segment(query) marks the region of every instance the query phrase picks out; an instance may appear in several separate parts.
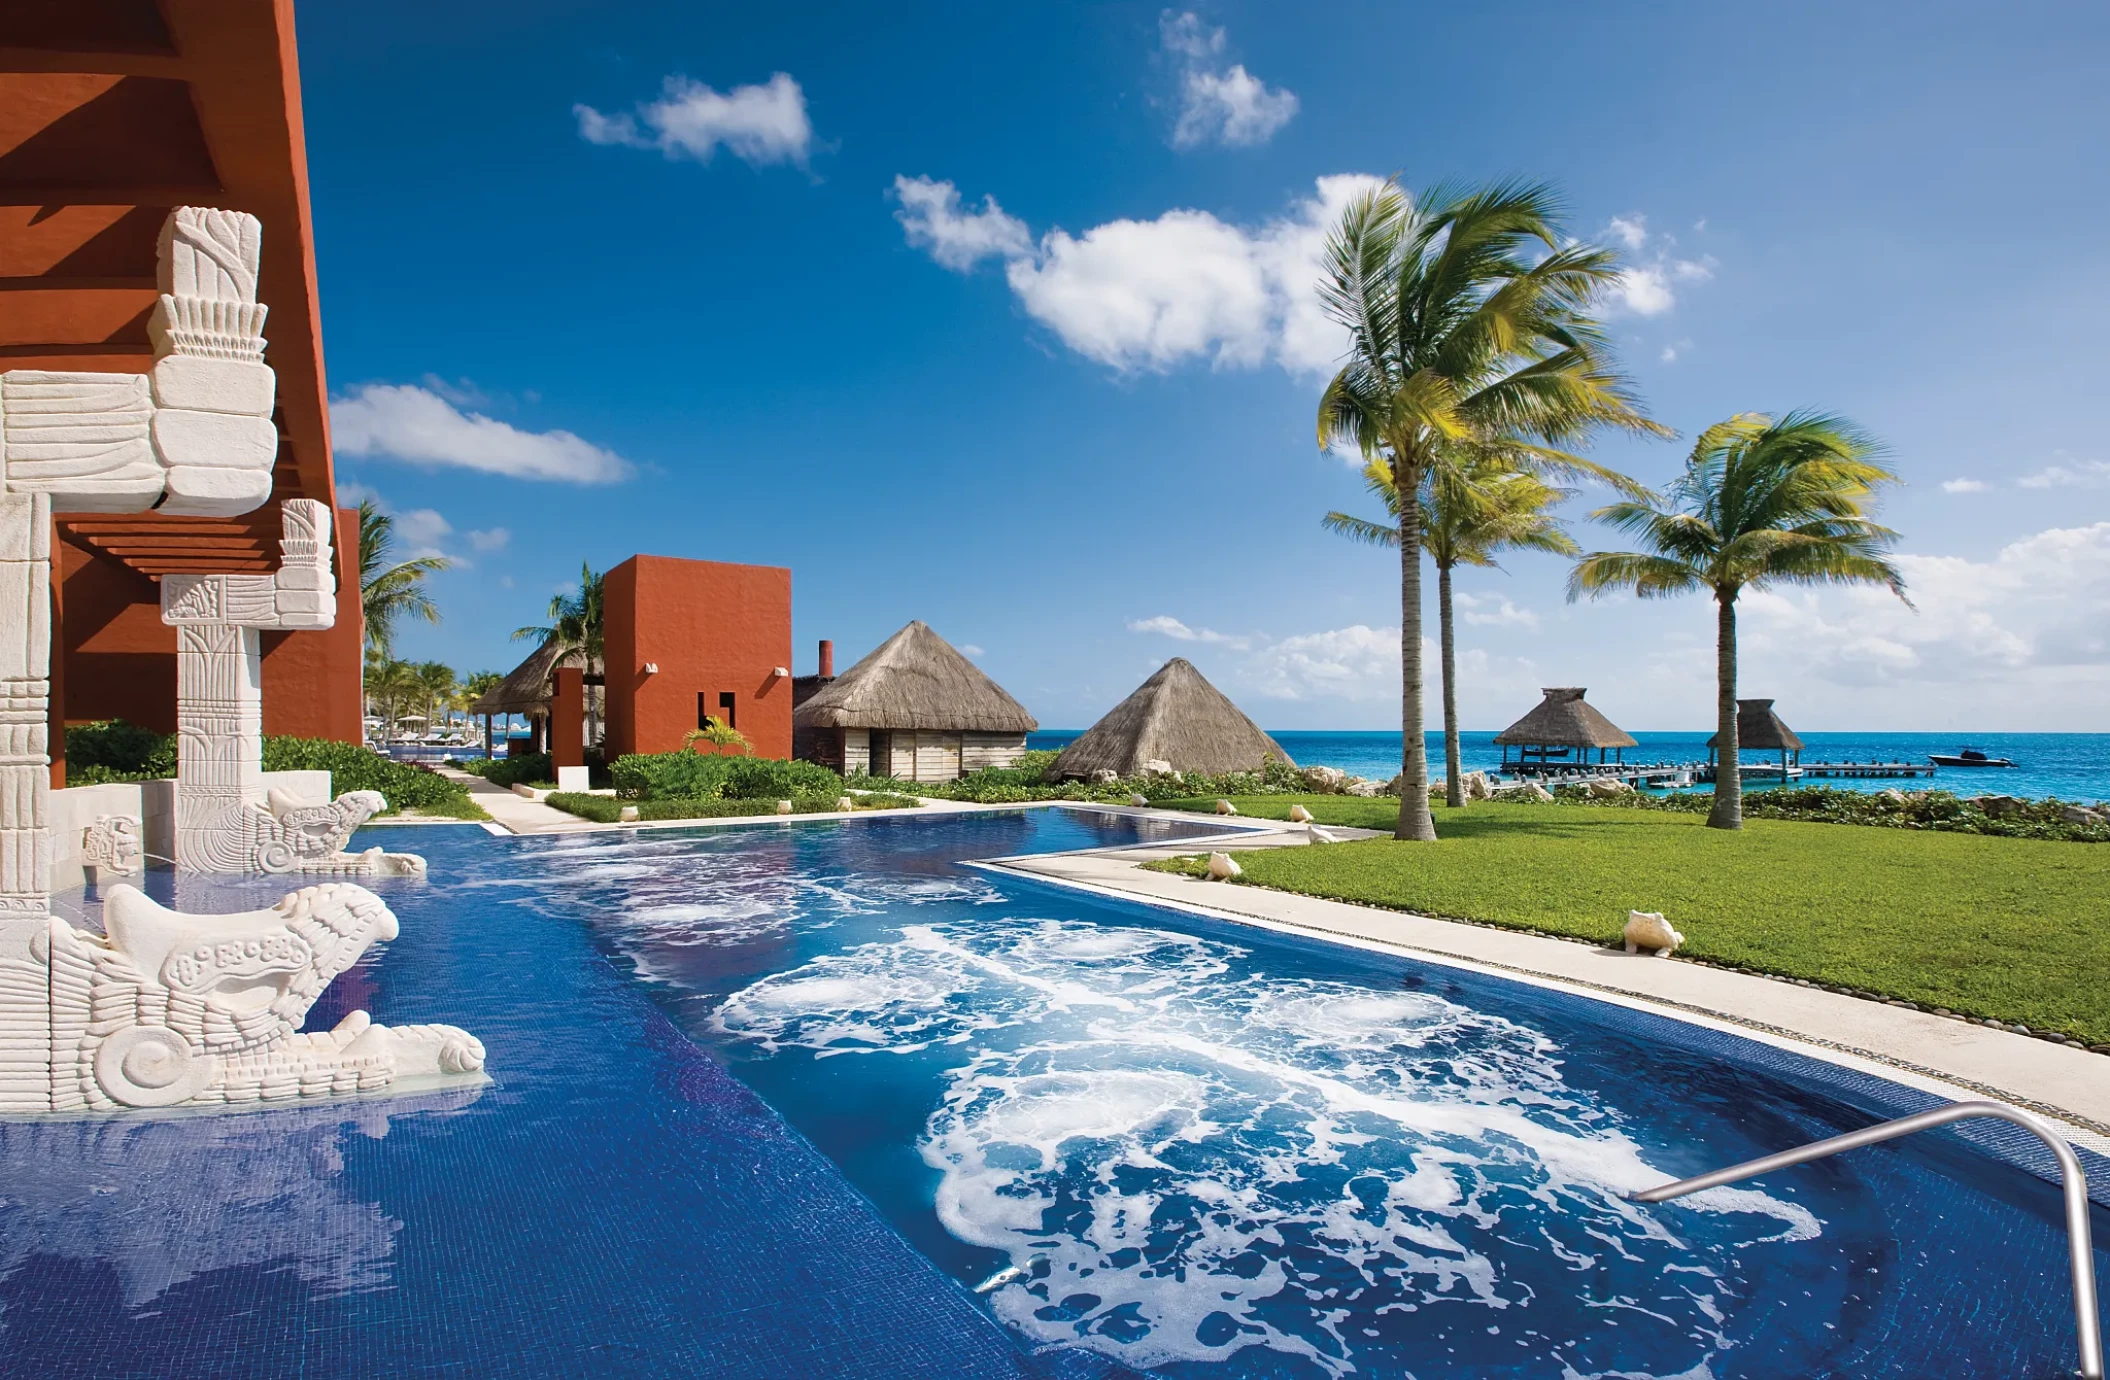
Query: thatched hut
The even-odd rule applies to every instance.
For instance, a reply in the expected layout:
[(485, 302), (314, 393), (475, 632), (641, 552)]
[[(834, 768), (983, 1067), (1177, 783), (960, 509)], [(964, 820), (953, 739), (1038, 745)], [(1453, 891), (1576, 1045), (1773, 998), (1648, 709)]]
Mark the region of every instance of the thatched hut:
[[(529, 718), (532, 735), (527, 747), (530, 752), (548, 751), (548, 729), (553, 693), (552, 678), (559, 665), (583, 666), (583, 655), (576, 649), (565, 650), (560, 644), (545, 642), (534, 650), (497, 685), (470, 703), (468, 713), (485, 718), (485, 739), (487, 753), (493, 747), (492, 717), (517, 714)], [(597, 695), (600, 676), (587, 677), (593, 687), (588, 693)]]
[(1038, 723), (1023, 706), (923, 622), (915, 620), (794, 708), (794, 737), (806, 746), (809, 758), (849, 775), (863, 772), (912, 781), (947, 781), (982, 768), (1013, 765), (1025, 751), (1026, 736)]
[(1578, 687), (1543, 688), (1543, 701), (1494, 739), (1503, 748), (1502, 771), (1512, 771), (1511, 748), (1519, 750), (1514, 769), (1531, 773), (1552, 766), (1588, 764), (1590, 750), (1596, 750), (1598, 763), (1605, 763), (1607, 751), (1616, 753), (1614, 761), (1623, 761), (1623, 748), (1637, 745), (1637, 740), (1620, 729), (1585, 700), (1586, 688)]
[(1237, 771), (1257, 771), (1270, 756), (1294, 767), (1289, 754), (1183, 658), (1172, 659), (1056, 757), (1048, 772), (1051, 777), (1087, 778), (1103, 768), (1125, 778), (1141, 774), (1145, 762), (1166, 761), (1174, 770), (1214, 775)]
[[(1773, 711), (1773, 699), (1738, 699), (1737, 732), (1739, 750), (1777, 752), (1780, 757), (1780, 776), (1786, 782), (1791, 765), (1798, 766), (1804, 741)], [(1708, 738), (1707, 743), (1712, 758), (1719, 759), (1718, 733)]]

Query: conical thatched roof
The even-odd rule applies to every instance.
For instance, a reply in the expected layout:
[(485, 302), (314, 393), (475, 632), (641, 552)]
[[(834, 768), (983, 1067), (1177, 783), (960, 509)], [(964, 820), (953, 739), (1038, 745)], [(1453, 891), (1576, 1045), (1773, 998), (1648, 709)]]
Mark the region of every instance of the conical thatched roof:
[(499, 684), (472, 702), (467, 711), (473, 715), (518, 713), (528, 714), (544, 710), (552, 697), (551, 676), (559, 664), (578, 664), (579, 656), (575, 649), (566, 655), (558, 644), (545, 642), (518, 665)]
[(1047, 773), (1052, 777), (1087, 777), (1099, 769), (1110, 769), (1123, 778), (1140, 774), (1146, 761), (1165, 760), (1176, 770), (1213, 774), (1257, 770), (1269, 755), (1294, 766), (1291, 757), (1184, 658), (1173, 658), (1059, 755)]
[(1023, 734), (1039, 726), (1029, 712), (976, 666), (924, 623), (914, 620), (794, 710), (794, 725), (804, 728), (918, 729)]
[[(1800, 753), (1804, 747), (1804, 741), (1786, 725), (1773, 710), (1774, 699), (1738, 699), (1737, 733), (1740, 750), (1786, 750)], [(1719, 733), (1707, 739), (1707, 747), (1716, 747)]]
[(1497, 745), (1555, 746), (1595, 748), (1620, 748), (1637, 745), (1637, 740), (1625, 733), (1585, 701), (1585, 688), (1579, 687), (1543, 688), (1544, 700), (1524, 717), (1495, 737)]

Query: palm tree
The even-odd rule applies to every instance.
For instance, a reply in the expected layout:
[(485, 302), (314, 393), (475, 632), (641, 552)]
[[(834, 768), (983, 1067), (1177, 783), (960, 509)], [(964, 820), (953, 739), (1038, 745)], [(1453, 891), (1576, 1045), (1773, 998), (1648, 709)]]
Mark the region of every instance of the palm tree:
[(393, 736), (397, 721), (405, 710), (422, 692), (416, 669), (409, 663), (369, 653), (366, 659), (363, 685), (371, 710), (383, 720), (383, 741)]
[(417, 663), (414, 669), (419, 694), (424, 705), (428, 729), (434, 727), (433, 716), (436, 710), (449, 709), (457, 688), (455, 675), (451, 667), (437, 661)]
[[(1667, 434), (1642, 414), (1627, 381), (1611, 367), (1608, 342), (1591, 312), (1594, 300), (1615, 285), (1619, 270), (1610, 250), (1564, 242), (1554, 196), (1543, 186), (1504, 182), (1475, 190), (1436, 188), (1415, 204), (1390, 180), (1354, 198), (1329, 238), (1326, 269), (1318, 287), (1324, 307), (1351, 335), (1348, 359), (1320, 399), (1317, 432), (1322, 449), (1344, 444), (1389, 470), (1395, 493), (1418, 496), (1431, 475), (1454, 465), (1456, 443), (1498, 444), (1518, 467), (1556, 472), (1579, 461), (1562, 449), (1607, 426), (1653, 435)], [(1421, 554), (1424, 542), (1420, 503), (1400, 504), (1403, 759), (1399, 839), (1433, 840), (1436, 832), (1428, 806), (1421, 651)]]
[(1717, 600), (1717, 771), (1709, 827), (1742, 828), (1737, 711), (1736, 598), (1746, 588), (1844, 583), (1884, 585), (1909, 605), (1900, 571), (1886, 557), (1898, 534), (1870, 520), (1874, 491), (1898, 477), (1875, 460), (1881, 449), (1875, 440), (1839, 417), (1797, 411), (1778, 419), (1758, 413), (1739, 414), (1702, 432), (1665, 504), (1662, 500), (1626, 500), (1598, 510), (1592, 516), (1640, 539), (1643, 552), (1595, 552), (1578, 562), (1569, 580), (1569, 599), (1629, 588), (1642, 599), (1706, 590)]
[[(511, 635), (514, 640), (533, 640), (544, 647), (555, 646), (559, 653), (553, 665), (575, 656), (582, 662), (586, 675), (597, 678), (603, 674), (604, 643), (603, 576), (582, 562), (580, 581), (575, 589), (563, 591), (552, 597), (547, 609), (550, 624), (517, 628)], [(599, 740), (599, 698), (590, 686), (586, 695), (589, 739)]]
[(704, 727), (684, 733), (683, 744), (685, 749), (699, 741), (710, 743), (717, 754), (724, 755), (729, 748), (751, 751), (751, 743), (745, 736), (728, 724), (715, 717), (707, 717)]
[[(1457, 708), (1453, 571), (1458, 564), (1497, 569), (1496, 553), (1505, 549), (1529, 549), (1573, 556), (1580, 549), (1549, 509), (1573, 494), (1534, 475), (1513, 470), (1498, 452), (1484, 448), (1433, 473), (1421, 500), (1424, 546), (1438, 570), (1439, 635), (1446, 766), (1446, 804), (1451, 808), (1465, 808)], [(1390, 466), (1375, 460), (1365, 469), (1365, 483), (1395, 517), (1392, 526), (1338, 512), (1327, 513), (1323, 526), (1358, 540), (1394, 547), (1398, 546), (1397, 505)]]
[(384, 660), (392, 655), (394, 633), (399, 619), (414, 618), (437, 624), (441, 616), (422, 585), (427, 576), (447, 570), (451, 563), (443, 556), (422, 556), (390, 564), (388, 557), (394, 544), (393, 517), (381, 511), (373, 499), (364, 499), (359, 505), (359, 574), (367, 648), (380, 653)]

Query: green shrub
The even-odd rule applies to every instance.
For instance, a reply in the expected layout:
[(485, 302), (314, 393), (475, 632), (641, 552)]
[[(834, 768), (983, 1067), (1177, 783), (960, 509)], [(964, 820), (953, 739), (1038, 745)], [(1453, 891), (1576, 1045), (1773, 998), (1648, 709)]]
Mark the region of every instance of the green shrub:
[(1043, 750), (1026, 753), (1018, 765), (1007, 768), (985, 768), (950, 782), (911, 782), (893, 778), (859, 776), (850, 779), (853, 786), (973, 803), (998, 804), (1051, 800), (1126, 804), (1139, 793), (1152, 804), (1199, 796), (1247, 796), (1303, 793), (1309, 789), (1297, 769), (1271, 757), (1264, 772), (1241, 772), (1210, 776), (1199, 773), (1133, 778), (1105, 784), (1079, 780), (1049, 782), (1042, 775), (1057, 753)]
[(120, 719), (67, 726), (64, 743), (69, 786), (160, 779), (174, 776), (176, 768), (176, 741), (174, 735), (161, 734)]
[[(791, 798), (795, 814), (834, 813), (841, 791), (768, 798), (672, 798), (623, 801), (607, 796), (557, 792), (544, 798), (550, 806), (599, 823), (617, 823), (625, 804), (634, 805), (643, 821), (775, 815), (778, 799)], [(858, 811), (904, 808), (917, 803), (909, 797), (880, 794), (853, 795)]]
[(539, 753), (507, 758), (480, 760), (473, 764), (463, 764), (465, 770), (469, 770), (498, 786), (509, 788), (514, 785), (554, 780), (554, 768), (549, 753)]
[(331, 772), (334, 795), (357, 790), (378, 790), (388, 801), (390, 813), (405, 809), (440, 814), (457, 814), (469, 803), (466, 790), (457, 782), (385, 757), (361, 745), (330, 740), (268, 735), (263, 741), (263, 767), (264, 771), (325, 770)]
[(830, 805), (842, 794), (843, 779), (827, 768), (811, 762), (744, 756), (701, 755), (685, 750), (652, 754), (625, 754), (610, 765), (609, 780), (621, 797), (638, 800), (776, 799), (826, 795)]

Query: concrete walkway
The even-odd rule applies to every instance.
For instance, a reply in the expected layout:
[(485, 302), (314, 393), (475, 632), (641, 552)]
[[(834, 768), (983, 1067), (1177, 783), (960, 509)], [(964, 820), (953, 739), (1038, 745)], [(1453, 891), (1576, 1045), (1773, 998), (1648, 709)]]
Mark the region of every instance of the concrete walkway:
[(479, 776), (445, 767), (433, 769), (440, 775), (465, 787), (473, 800), (490, 814), (493, 820), (504, 832), (518, 835), (548, 832), (566, 832), (576, 829), (602, 827), (560, 810), (515, 794), (508, 788), (496, 785)]
[(1991, 1096), (2056, 1117), (2072, 1129), (2074, 1141), (2110, 1155), (2110, 1057), (1938, 1015), (1695, 962), (1624, 953), (1595, 945), (1140, 869), (1142, 862), (1208, 850), (1307, 845), (1300, 826), (1276, 826), (1267, 834), (995, 860), (985, 867), (1121, 897), (1170, 905), (1229, 920), (1318, 935), (1572, 991), (1721, 1028), (1948, 1097)]

